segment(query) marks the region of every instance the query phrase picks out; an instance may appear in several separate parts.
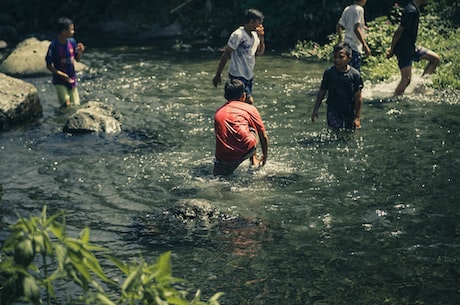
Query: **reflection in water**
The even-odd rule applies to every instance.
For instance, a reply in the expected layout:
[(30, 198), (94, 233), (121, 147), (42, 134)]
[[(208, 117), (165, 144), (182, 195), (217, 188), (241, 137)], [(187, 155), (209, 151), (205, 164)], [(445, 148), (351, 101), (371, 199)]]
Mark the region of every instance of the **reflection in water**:
[[(352, 133), (333, 134), (326, 128), (325, 107), (314, 125), (309, 118), (325, 64), (313, 64), (269, 55), (258, 58), (254, 90), (255, 103), (265, 121), (270, 138), (268, 164), (257, 170), (244, 162), (228, 180), (212, 177), (212, 164), (214, 152), (213, 113), (224, 101), (222, 87), (215, 89), (210, 82), (220, 54), (164, 53), (149, 47), (124, 48), (88, 50), (84, 58), (90, 70), (79, 75), (82, 102), (95, 100), (110, 104), (122, 114), (122, 134), (68, 136), (61, 131), (68, 113), (59, 109), (49, 77), (29, 79), (37, 86), (44, 111), (42, 120), (0, 133), (0, 171), (2, 224), (13, 223), (15, 210), (26, 215), (41, 211), (42, 204), (47, 204), (50, 212), (65, 211), (71, 231), (79, 232), (85, 226), (91, 226), (92, 242), (113, 249), (114, 255), (128, 260), (140, 256), (153, 262), (162, 251), (173, 250), (174, 276), (188, 278), (191, 290), (201, 289), (208, 295), (218, 291), (226, 292), (222, 304), (458, 304), (458, 251), (459, 239), (458, 210), (460, 162), (458, 156), (460, 137), (459, 100), (457, 92), (434, 92), (427, 88), (422, 94), (414, 92), (398, 99), (390, 98), (396, 84), (366, 85), (363, 93), (362, 128)], [(176, 202), (200, 199), (226, 215), (237, 215), (246, 221), (227, 222), (206, 226), (163, 216)], [(413, 86), (429, 80), (414, 78)], [(0, 236), (5, 236), (6, 227), (1, 225)]]

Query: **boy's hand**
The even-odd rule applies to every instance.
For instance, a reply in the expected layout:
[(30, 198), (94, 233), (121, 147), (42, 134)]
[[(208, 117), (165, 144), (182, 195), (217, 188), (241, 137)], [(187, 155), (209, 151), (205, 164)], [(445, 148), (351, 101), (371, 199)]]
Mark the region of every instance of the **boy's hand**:
[(217, 88), (217, 86), (221, 84), (221, 74), (216, 74), (212, 81), (214, 86)]
[(393, 55), (393, 50), (390, 48), (389, 47), (386, 51), (386, 55), (387, 59), (391, 58)]
[(264, 36), (264, 29), (263, 25), (260, 25), (256, 27), (256, 31), (259, 36)]
[(83, 52), (85, 49), (85, 45), (84, 47), (83, 43), (78, 43), (77, 46), (77, 51), (79, 52)]
[(318, 119), (318, 113), (317, 112), (313, 112), (311, 116), (311, 121), (314, 122)]
[(355, 118), (353, 122), (353, 126), (357, 129), (361, 128), (360, 120), (359, 116), (358, 118)]

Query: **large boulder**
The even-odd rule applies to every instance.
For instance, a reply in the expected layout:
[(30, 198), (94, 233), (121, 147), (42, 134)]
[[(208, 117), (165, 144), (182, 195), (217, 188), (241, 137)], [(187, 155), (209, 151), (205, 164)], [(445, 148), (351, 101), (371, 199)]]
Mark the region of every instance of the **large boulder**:
[[(0, 72), (15, 76), (30, 76), (51, 74), (51, 72), (46, 68), (45, 57), (51, 42), (47, 40), (39, 41), (37, 38), (33, 37), (25, 40), (18, 44), (13, 52), (4, 60), (0, 66)], [(86, 66), (80, 62), (76, 62), (75, 67), (76, 71), (82, 71)]]
[(0, 73), (0, 129), (6, 128), (11, 125), (18, 122), (25, 121), (42, 116), (42, 107), (40, 103), (37, 90), (35, 86), (22, 80), (8, 76), (4, 74)]
[(121, 116), (113, 109), (113, 107), (100, 102), (90, 101), (84, 105), (72, 115), (68, 119), (63, 129), (64, 132), (75, 134), (78, 133), (90, 133), (92, 132), (99, 133), (103, 132), (108, 133), (116, 133), (121, 131), (121, 124), (119, 120)]

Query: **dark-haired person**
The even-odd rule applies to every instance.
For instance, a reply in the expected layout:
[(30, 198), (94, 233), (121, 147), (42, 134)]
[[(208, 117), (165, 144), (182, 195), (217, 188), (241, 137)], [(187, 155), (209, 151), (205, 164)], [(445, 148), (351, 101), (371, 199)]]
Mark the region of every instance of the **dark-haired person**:
[[(372, 53), (366, 42), (365, 35), (365, 30), (364, 7), (368, 0), (354, 0), (353, 4), (346, 7), (343, 12), (336, 26), (339, 42), (343, 42), (349, 45), (352, 50), (352, 58), (349, 64), (361, 72), (362, 60), (362, 53), (368, 56)], [(345, 29), (345, 36), (343, 40), (342, 30)]]
[(77, 83), (75, 69), (75, 62), (80, 60), (85, 49), (84, 45), (81, 43), (77, 43), (73, 37), (75, 31), (75, 27), (73, 21), (64, 17), (62, 17), (57, 19), (57, 27), (58, 35), (51, 43), (48, 49), (45, 59), (48, 68), (53, 74), (53, 83), (56, 89), (59, 102), (62, 106), (78, 105), (80, 104), (80, 100), (77, 88)]
[(230, 36), (222, 55), (215, 75), (212, 82), (216, 88), (222, 81), (222, 73), (227, 62), (230, 58), (230, 62), (228, 71), (230, 79), (239, 79), (244, 83), (247, 97), (247, 102), (253, 104), (252, 90), (254, 73), (255, 59), (255, 55), (262, 55), (265, 50), (263, 21), (264, 17), (262, 13), (255, 9), (250, 9), (245, 12), (245, 21), (244, 25), (237, 28)]
[(416, 46), (420, 14), (420, 7), (427, 4), (428, 0), (414, 0), (405, 6), (401, 18), (401, 22), (399, 26), (396, 30), (393, 36), (390, 47), (387, 51), (387, 58), (391, 58), (394, 54), (397, 57), (401, 75), (401, 79), (395, 90), (395, 95), (402, 95), (411, 82), (412, 68), (412, 63), (415, 61), (420, 61), (421, 59), (428, 60), (428, 63), (424, 70), (422, 76), (434, 73), (435, 69), (439, 65), (440, 59), (439, 55), (432, 51), (420, 46)]
[[(246, 96), (245, 87), (242, 81), (236, 79), (226, 82), (224, 98), (228, 101), (218, 109), (214, 116), (214, 126), (216, 145), (213, 175), (218, 176), (227, 176), (233, 173), (236, 168), (246, 159), (250, 159), (252, 165), (264, 166), (266, 164), (268, 151), (268, 138), (263, 121), (256, 107), (246, 102)], [(260, 160), (256, 155), (256, 145), (260, 142), (262, 153)]]
[(319, 90), (311, 117), (312, 122), (315, 122), (318, 117), (318, 111), (327, 92), (327, 124), (333, 130), (361, 128), (360, 118), (362, 102), (362, 97), (361, 93), (363, 86), (363, 82), (359, 72), (348, 64), (352, 57), (350, 47), (344, 43), (340, 43), (334, 46), (333, 53), (333, 61), (334, 65), (330, 67), (324, 72)]

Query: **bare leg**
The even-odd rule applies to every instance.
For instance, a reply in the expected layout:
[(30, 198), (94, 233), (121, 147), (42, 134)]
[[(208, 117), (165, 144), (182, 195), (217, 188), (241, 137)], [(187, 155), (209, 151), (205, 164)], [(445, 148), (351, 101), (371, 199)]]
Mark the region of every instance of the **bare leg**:
[(411, 73), (412, 67), (410, 66), (406, 66), (408, 67), (405, 67), (400, 70), (401, 74), (401, 79), (398, 85), (395, 90), (395, 95), (402, 95), (407, 87), (408, 87), (411, 81)]
[(426, 75), (434, 73), (434, 72), (436, 68), (439, 64), (440, 60), (440, 58), (438, 54), (430, 50), (427, 50), (427, 53), (422, 56), (421, 59), (424, 59), (429, 61), (429, 62), (425, 68), (425, 69), (422, 75)]

